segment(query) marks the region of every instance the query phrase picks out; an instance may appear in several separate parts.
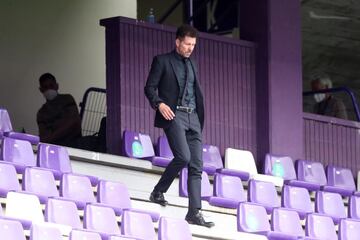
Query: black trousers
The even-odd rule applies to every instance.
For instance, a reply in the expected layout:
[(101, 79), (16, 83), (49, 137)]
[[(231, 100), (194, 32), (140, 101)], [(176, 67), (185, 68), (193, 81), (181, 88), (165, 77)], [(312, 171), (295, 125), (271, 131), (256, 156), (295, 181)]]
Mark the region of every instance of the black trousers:
[(196, 213), (198, 209), (201, 209), (201, 177), (203, 165), (202, 158), (202, 136), (200, 123), (196, 113), (189, 113), (178, 111), (176, 111), (175, 116), (170, 125), (164, 130), (174, 157), (165, 170), (153, 191), (166, 192), (175, 178), (177, 177), (179, 172), (185, 167), (188, 167), (188, 183), (187, 181), (189, 200), (189, 213)]

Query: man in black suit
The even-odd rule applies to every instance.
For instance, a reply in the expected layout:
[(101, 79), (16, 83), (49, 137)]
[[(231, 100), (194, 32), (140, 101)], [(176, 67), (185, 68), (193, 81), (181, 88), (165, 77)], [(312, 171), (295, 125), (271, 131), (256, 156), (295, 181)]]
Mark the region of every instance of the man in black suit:
[(185, 218), (189, 223), (208, 227), (214, 226), (214, 223), (205, 221), (200, 211), (201, 207), (201, 177), (203, 164), (202, 159), (202, 132), (204, 121), (204, 111), (203, 98), (198, 79), (196, 66), (194, 62), (190, 57), (196, 44), (197, 30), (188, 25), (183, 25), (177, 29), (175, 43), (176, 47), (172, 52), (154, 57), (145, 87), (145, 94), (151, 104), (152, 108), (156, 110), (155, 127), (163, 128), (174, 156), (174, 158), (167, 167), (161, 177), (150, 196), (150, 201), (166, 206), (167, 202), (164, 197), (163, 193), (167, 191), (171, 184), (183, 167), (188, 167), (188, 185), (189, 203), (188, 212)]

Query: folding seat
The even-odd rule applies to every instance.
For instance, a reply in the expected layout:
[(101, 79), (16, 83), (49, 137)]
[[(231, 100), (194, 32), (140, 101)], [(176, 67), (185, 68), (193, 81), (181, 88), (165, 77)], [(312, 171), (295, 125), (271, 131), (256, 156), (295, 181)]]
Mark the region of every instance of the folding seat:
[(336, 193), (320, 191), (319, 190), (316, 194), (315, 201), (315, 211), (318, 213), (324, 214), (330, 216), (333, 220), (335, 224), (339, 223), (340, 219), (344, 218), (348, 217), (347, 216), (342, 198), (340, 194)]
[(287, 208), (297, 211), (301, 219), (304, 219), (308, 213), (310, 213), (314, 212), (314, 210), (311, 201), (310, 195), (307, 189), (303, 188), (286, 185), (284, 185), (282, 191), (281, 202), (281, 206)]
[(56, 182), (52, 172), (45, 169), (32, 167), (27, 167), (23, 173), (22, 186), (24, 191), (37, 195), (41, 203), (45, 204), (49, 197), (59, 197), (59, 193), (57, 189)]
[(248, 201), (259, 204), (265, 207), (266, 210), (269, 215), (275, 207), (280, 207), (280, 200), (277, 194), (277, 191), (275, 185), (271, 182), (265, 182), (251, 179), (249, 182), (248, 187)]
[(30, 134), (15, 132), (13, 130), (10, 118), (8, 113), (6, 109), (4, 109), (0, 108), (0, 136), (10, 137), (10, 138), (28, 141), (29, 142), (32, 144), (37, 145), (39, 142), (39, 136), (32, 135)]
[(70, 232), (69, 240), (101, 240), (101, 237), (99, 233), (84, 230), (74, 229)]
[[(67, 173), (72, 173), (72, 169), (70, 159), (68, 152), (66, 148), (61, 146), (42, 143), (38, 144), (37, 159), (37, 166), (42, 168), (46, 168), (53, 172), (55, 179), (60, 180), (62, 176), (62, 174)], [(90, 180), (92, 185), (94, 186), (98, 183), (98, 178), (94, 176), (87, 176)]]
[(129, 236), (125, 236), (121, 235), (122, 236), (118, 235), (115, 235), (111, 236), (107, 239), (110, 240), (138, 240), (135, 238), (133, 238)]
[(29, 166), (36, 166), (36, 162), (31, 144), (27, 141), (14, 139), (6, 137), (3, 139), (1, 155), (3, 160), (14, 165), (17, 171), (18, 172), (23, 173), (24, 169)]
[(349, 196), (348, 213), (349, 218), (358, 219), (360, 220), (360, 196), (351, 196), (350, 198)]
[(15, 168), (13, 165), (9, 164), (5, 163), (0, 163), (0, 196), (2, 197), (6, 197), (6, 196), (9, 191), (18, 191), (20, 190), (20, 186)]
[(37, 196), (31, 194), (19, 192), (8, 192), (6, 200), (6, 217), (17, 219), (21, 222), (25, 229), (29, 229), (32, 223), (40, 223), (44, 222), (44, 217), (42, 212), (42, 208), (39, 200)]
[(133, 212), (130, 210), (125, 210), (122, 215), (121, 226), (121, 233), (125, 235), (134, 237), (135, 238), (152, 240), (157, 238), (154, 227), (150, 215), (142, 213), (137, 212)]
[(127, 188), (125, 184), (119, 182), (100, 180), (98, 185), (97, 192), (97, 201), (100, 203), (110, 207), (114, 209), (114, 210), (117, 215), (121, 215), (122, 211), (125, 209), (130, 209), (133, 211), (142, 212), (150, 215), (155, 222), (159, 220), (160, 215), (156, 212), (148, 210), (136, 209), (132, 208), (130, 196)]
[(320, 239), (332, 240), (336, 240), (338, 239), (334, 223), (331, 217), (325, 215), (314, 213), (312, 213), (307, 215), (306, 220), (305, 231), (307, 236)]
[(145, 134), (138, 133), (133, 131), (129, 131), (125, 130), (123, 133), (123, 152), (125, 156), (132, 158), (144, 159), (151, 160), (151, 158), (155, 156), (153, 145), (150, 136)]
[(230, 148), (225, 149), (225, 168), (217, 170), (219, 172), (224, 174), (229, 175), (239, 176), (243, 181), (247, 181), (249, 178), (258, 180), (271, 182), (278, 186), (282, 187), (284, 180), (279, 177), (262, 174), (259, 174), (256, 165), (255, 160), (251, 152), (249, 151)]
[(274, 208), (271, 218), (271, 225), (272, 231), (278, 232), (289, 235), (297, 237), (296, 239), (305, 237), (305, 234), (302, 228), (302, 227), (299, 216), (297, 212), (293, 210), (284, 208)]
[(327, 180), (324, 168), (321, 162), (317, 162), (308, 160), (297, 160), (295, 164), (297, 172), (297, 179), (291, 180), (286, 181), (286, 184), (293, 186), (302, 187), (307, 189), (310, 191), (316, 191), (320, 190), (321, 186), (327, 185)]
[(161, 217), (160, 219), (158, 231), (158, 239), (161, 240), (191, 240), (192, 236), (189, 225), (185, 220), (165, 217)]
[(223, 164), (219, 149), (217, 146), (215, 146), (207, 144), (203, 144), (203, 151), (202, 155), (203, 163), (203, 171), (204, 171), (209, 175), (214, 175), (217, 169), (221, 169), (224, 167)]
[(156, 166), (165, 167), (170, 163), (174, 156), (173, 155), (166, 137), (164, 136), (160, 136), (158, 139), (158, 141), (156, 147), (157, 156), (152, 157), (152, 164)]
[(62, 234), (60, 230), (58, 228), (44, 224), (38, 224), (36, 223), (32, 225), (30, 231), (30, 240), (63, 240)]
[(338, 235), (339, 236), (339, 240), (358, 240), (360, 235), (360, 222), (359, 220), (351, 219), (343, 219), (340, 221)]
[(74, 201), (79, 209), (83, 209), (85, 207), (86, 203), (92, 203), (96, 202), (96, 201), (90, 180), (87, 176), (77, 174), (65, 173), (62, 175), (62, 179), (60, 183), (60, 192), (61, 196), (67, 199)]
[(209, 203), (212, 205), (228, 208), (237, 208), (240, 202), (246, 202), (246, 195), (244, 191), (241, 179), (239, 177), (224, 175), (219, 173), (215, 173), (214, 178), (214, 196), (210, 198)]
[[(208, 177), (207, 173), (203, 171), (202, 173), (201, 186), (201, 198), (204, 200), (209, 201), (210, 199), (213, 195), (213, 190)], [(188, 169), (184, 167), (180, 173), (179, 180), (179, 195), (182, 197), (188, 197), (188, 191), (187, 187), (188, 177)]]
[(86, 229), (98, 232), (102, 235), (120, 234), (120, 228), (119, 228), (115, 213), (113, 209), (109, 207), (99, 205), (95, 204), (88, 204), (85, 206), (84, 213), (84, 220), (83, 224)]
[(45, 209), (45, 220), (52, 223), (70, 226), (74, 229), (81, 229), (82, 227), (81, 221), (80, 218), (77, 207), (75, 203), (69, 200), (60, 199), (54, 198), (49, 198), (46, 204)]
[(343, 196), (351, 196), (356, 189), (353, 175), (350, 169), (346, 168), (339, 167), (331, 165), (328, 165), (326, 169), (327, 179), (327, 185), (323, 186), (323, 190), (329, 192), (333, 192), (341, 194)]
[(15, 240), (26, 240), (24, 233), (24, 230), (20, 222), (16, 221), (9, 220), (3, 219), (0, 218), (0, 233), (1, 239)]
[(295, 170), (294, 163), (291, 157), (288, 156), (276, 155), (268, 153), (265, 157), (264, 166), (264, 174), (279, 177), (285, 180), (292, 180), (297, 179)]

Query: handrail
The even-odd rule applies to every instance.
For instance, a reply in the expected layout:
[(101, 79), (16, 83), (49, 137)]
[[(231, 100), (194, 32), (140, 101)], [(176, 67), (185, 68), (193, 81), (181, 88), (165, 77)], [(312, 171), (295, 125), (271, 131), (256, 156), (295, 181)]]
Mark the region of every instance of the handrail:
[(315, 91), (309, 91), (303, 92), (303, 96), (307, 96), (312, 95), (319, 93), (321, 93), (344, 92), (348, 94), (350, 96), (355, 113), (358, 121), (360, 122), (360, 112), (359, 107), (356, 100), (355, 94), (349, 88), (345, 87), (339, 87), (337, 88), (333, 88), (321, 90)]

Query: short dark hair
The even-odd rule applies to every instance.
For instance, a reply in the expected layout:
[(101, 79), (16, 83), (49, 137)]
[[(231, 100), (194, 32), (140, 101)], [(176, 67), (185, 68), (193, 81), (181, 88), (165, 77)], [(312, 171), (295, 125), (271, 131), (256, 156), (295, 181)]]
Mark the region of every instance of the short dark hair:
[(187, 24), (186, 24), (179, 26), (176, 32), (176, 39), (180, 39), (181, 40), (187, 36), (189, 37), (196, 38), (197, 38), (198, 33), (197, 29)]
[(46, 81), (46, 80), (50, 80), (56, 82), (56, 78), (50, 73), (45, 73), (41, 75), (39, 79), (39, 84), (42, 85), (42, 83)]

